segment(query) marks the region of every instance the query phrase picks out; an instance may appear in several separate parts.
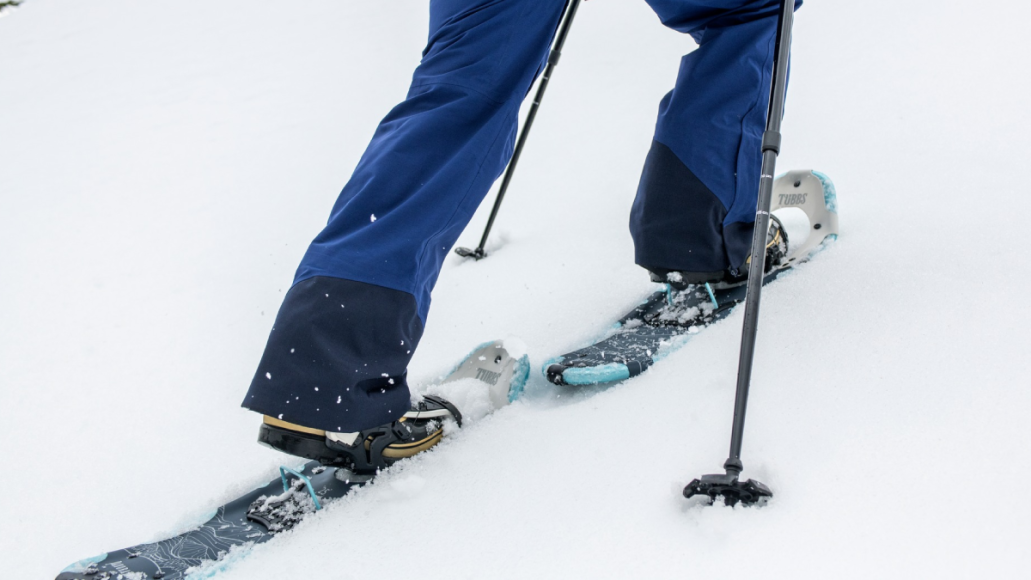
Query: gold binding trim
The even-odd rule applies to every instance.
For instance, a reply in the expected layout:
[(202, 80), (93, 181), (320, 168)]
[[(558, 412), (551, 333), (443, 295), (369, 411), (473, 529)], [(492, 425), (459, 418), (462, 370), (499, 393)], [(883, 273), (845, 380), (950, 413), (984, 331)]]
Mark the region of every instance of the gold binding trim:
[(383, 451), (383, 456), (389, 458), (406, 458), (417, 454), (430, 448), (440, 441), (442, 437), (442, 430), (439, 430), (430, 436), (420, 441), (404, 444), (396, 444), (387, 446)]
[(276, 427), (299, 432), (320, 436), (325, 436), (325, 430), (315, 429), (296, 424), (290, 423), (264, 414), (263, 419), (265, 424)]
[[(768, 250), (774, 246), (781, 242), (782, 238), (781, 232), (783, 231), (778, 226), (774, 237), (771, 241), (766, 244), (766, 249)], [(745, 263), (750, 265), (751, 257), (751, 253), (749, 253)]]
[[(415, 455), (432, 447), (442, 439), (443, 430), (438, 430), (431, 435), (422, 440), (414, 442), (389, 445), (383, 451), (383, 456), (394, 459), (405, 458)], [(265, 415), (263, 419), (264, 423), (271, 426), (318, 436), (325, 436), (326, 431), (306, 427)], [(365, 441), (366, 450), (370, 447), (369, 441)]]

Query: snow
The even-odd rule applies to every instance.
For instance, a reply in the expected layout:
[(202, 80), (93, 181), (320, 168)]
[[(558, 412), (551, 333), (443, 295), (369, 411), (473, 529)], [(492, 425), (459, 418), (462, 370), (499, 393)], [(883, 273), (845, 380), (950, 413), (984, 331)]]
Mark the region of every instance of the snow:
[[(701, 508), (678, 495), (688, 479), (719, 469), (727, 450), (742, 313), (710, 328), (641, 377), (607, 389), (560, 390), (534, 371), (524, 399), (451, 435), (434, 450), (387, 471), (380, 482), (336, 503), (282, 538), (214, 566), (224, 580), (417, 575), (422, 578), (656, 578), (727, 574), (768, 578), (963, 578), (1027, 574), (1030, 509), (1020, 494), (1031, 473), (1027, 338), (1026, 163), (1029, 158), (1027, 3), (988, 0), (969, 11), (949, 3), (809, 1), (797, 15), (793, 68), (780, 169), (811, 167), (831, 175), (838, 187), (842, 234), (830, 249), (765, 290), (744, 454), (745, 475), (768, 483), (777, 495), (765, 509)], [(11, 578), (50, 578), (70, 562), (183, 530), (220, 503), (276, 476), (276, 466), (298, 461), (254, 444), (259, 419), (239, 406), (296, 265), (383, 115), (402, 97), (425, 40), (426, 2), (259, 2), (29, 0), (0, 19), (0, 376), (0, 461), (21, 484), (0, 497), (0, 553)], [(596, 337), (654, 288), (634, 262), (626, 221), (659, 102), (691, 40), (661, 27), (644, 2), (594, 1), (581, 9), (492, 236), (486, 261), (447, 260), (410, 378), (430, 385), (477, 343), (509, 336), (522, 338), (534, 366)], [(492, 196), (458, 243), (476, 246)]]
[(462, 425), (471, 424), (483, 418), (495, 410), (490, 398), (490, 391), (483, 382), (472, 378), (468, 378), (439, 384), (415, 387), (414, 399), (419, 400), (425, 395), (437, 395), (454, 404), (460, 411), (464, 421)]

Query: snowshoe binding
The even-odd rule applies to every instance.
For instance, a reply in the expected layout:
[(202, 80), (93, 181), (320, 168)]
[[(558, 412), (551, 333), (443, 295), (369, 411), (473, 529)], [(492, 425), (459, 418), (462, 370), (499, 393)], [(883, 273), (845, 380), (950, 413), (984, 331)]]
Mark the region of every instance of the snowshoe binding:
[[(423, 394), (403, 417), (387, 424), (353, 433), (340, 433), (314, 429), (265, 416), (259, 432), (259, 443), (289, 454), (317, 461), (323, 465), (344, 468), (355, 474), (373, 474), (400, 460), (430, 449), (442, 440), (444, 421), (452, 420), (461, 428), (464, 418), (457, 406), (440, 394)], [(448, 377), (441, 387), (446, 392), (448, 386), (464, 380), (474, 380), (493, 409), (506, 405), (521, 393), (529, 371), (528, 358), (524, 355), (518, 358), (511, 355), (499, 341), (482, 345), (472, 352)]]
[(445, 419), (452, 419), (461, 427), (462, 416), (456, 407), (443, 398), (429, 395), (414, 405), (401, 419), (382, 426), (353, 433), (337, 433), (311, 429), (266, 416), (259, 432), (259, 442), (267, 446), (289, 454), (315, 460), (327, 466), (343, 467), (360, 474), (373, 473), (399, 460), (429, 449), (438, 443), (443, 435), (442, 424)]

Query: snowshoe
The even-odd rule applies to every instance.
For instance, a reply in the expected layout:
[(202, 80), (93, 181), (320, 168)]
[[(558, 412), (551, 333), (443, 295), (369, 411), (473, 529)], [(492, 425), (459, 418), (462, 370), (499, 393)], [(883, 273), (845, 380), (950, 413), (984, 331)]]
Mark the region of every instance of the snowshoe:
[[(748, 260), (741, 268), (713, 274), (708, 281), (699, 281), (697, 274), (671, 271), (652, 271), (666, 287), (652, 294), (639, 306), (620, 319), (606, 336), (594, 344), (557, 357), (545, 363), (543, 371), (548, 380), (558, 385), (586, 385), (616, 382), (638, 375), (662, 358), (681, 347), (691, 336), (730, 314), (734, 307), (746, 299)], [(771, 219), (766, 256), (764, 286), (795, 265), (806, 260), (826, 242), (837, 238), (838, 224), (835, 187), (829, 178), (817, 171), (791, 171), (778, 178), (773, 185), (772, 211), (788, 208), (800, 208), (809, 219), (809, 236), (799, 244), (789, 246), (785, 229), (779, 219)]]
[[(290, 529), (326, 505), (375, 479), (375, 469), (433, 447), (443, 436), (439, 424), (450, 420), (472, 422), (478, 415), (507, 404), (521, 394), (529, 373), (528, 356), (515, 351), (515, 345), (498, 341), (480, 345), (439, 384), (431, 387), (438, 396), (426, 395), (415, 404), (403, 420), (357, 434), (352, 441), (331, 441), (329, 434), (300, 426), (270, 421), (262, 425), (261, 436), (279, 448), (291, 448), (300, 455), (322, 457), (331, 467), (313, 460), (296, 467), (281, 467), (279, 477), (219, 507), (211, 513), (203, 524), (166, 539), (109, 552), (74, 563), (59, 574), (56, 580), (86, 580), (144, 578), (171, 580), (211, 577), (231, 562), (244, 557), (253, 545), (263, 543)], [(453, 400), (469, 407), (463, 416), (440, 400), (445, 392)], [(341, 464), (363, 467), (371, 472), (359, 473)]]

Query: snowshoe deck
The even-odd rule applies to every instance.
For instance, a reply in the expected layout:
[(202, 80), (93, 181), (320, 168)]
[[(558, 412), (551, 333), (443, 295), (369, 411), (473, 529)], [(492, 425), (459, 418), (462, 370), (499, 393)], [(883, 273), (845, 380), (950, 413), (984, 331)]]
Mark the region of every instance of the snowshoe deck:
[[(588, 385), (615, 382), (637, 376), (666, 355), (682, 346), (689, 338), (711, 324), (728, 316), (736, 305), (745, 300), (746, 284), (723, 288), (699, 286), (680, 292), (666, 289), (655, 292), (644, 302), (617, 322), (614, 331), (597, 343), (560, 356), (545, 364), (545, 374), (550, 382), (560, 385)], [(764, 279), (764, 284), (769, 283), (787, 268), (770, 271)]]
[(219, 563), (229, 563), (236, 547), (264, 543), (278, 533), (288, 530), (317, 509), (312, 495), (322, 504), (345, 495), (352, 489), (371, 480), (372, 476), (357, 476), (343, 469), (326, 468), (313, 461), (296, 470), (304, 478), (288, 473), (218, 508), (212, 517), (195, 529), (162, 541), (134, 546), (80, 561), (67, 568), (57, 576), (57, 580), (112, 580), (122, 577), (138, 577), (169, 580), (179, 580), (194, 572), (203, 577), (215, 572)]

